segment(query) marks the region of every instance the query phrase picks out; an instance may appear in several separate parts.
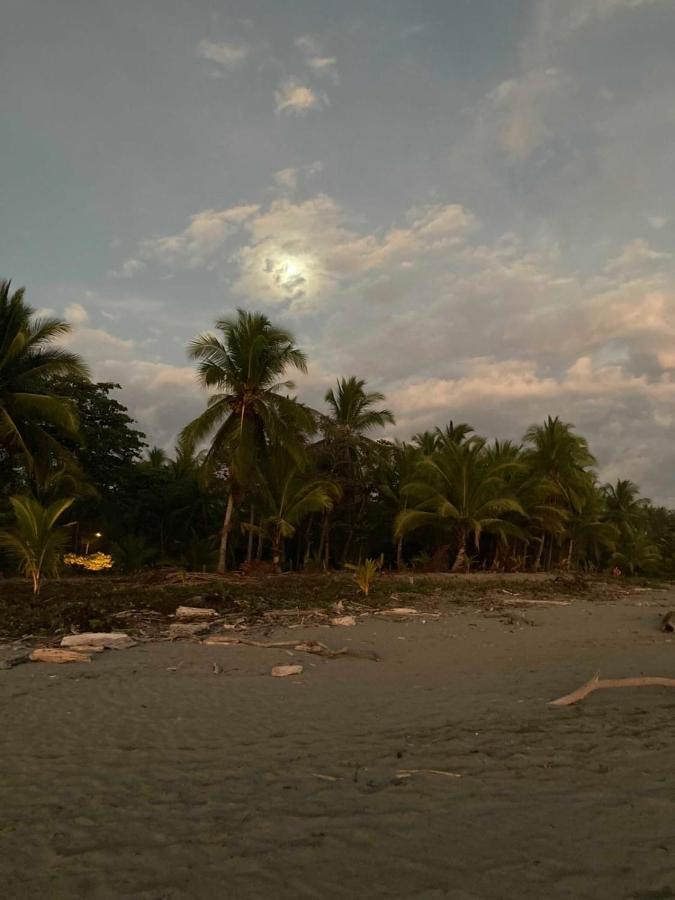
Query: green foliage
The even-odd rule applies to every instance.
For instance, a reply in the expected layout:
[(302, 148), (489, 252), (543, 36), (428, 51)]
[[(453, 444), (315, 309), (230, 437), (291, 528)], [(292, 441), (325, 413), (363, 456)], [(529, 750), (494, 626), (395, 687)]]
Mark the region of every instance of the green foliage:
[(11, 496), (10, 501), (16, 522), (13, 528), (0, 532), (0, 542), (18, 562), (20, 570), (32, 580), (34, 595), (39, 593), (43, 578), (57, 573), (68, 536), (65, 527), (57, 527), (57, 521), (72, 504), (73, 498), (60, 499), (44, 506), (32, 496)]
[(353, 570), (356, 583), (359, 589), (366, 597), (369, 596), (371, 585), (381, 569), (382, 561), (368, 558), (357, 565), (348, 564), (346, 568)]

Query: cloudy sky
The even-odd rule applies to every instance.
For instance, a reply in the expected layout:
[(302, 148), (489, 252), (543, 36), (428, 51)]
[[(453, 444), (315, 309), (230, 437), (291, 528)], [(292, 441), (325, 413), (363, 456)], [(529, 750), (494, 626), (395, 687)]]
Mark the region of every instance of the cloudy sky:
[(31, 304), (63, 314), (77, 326), (70, 343), (90, 362), (95, 378), (122, 382), (122, 398), (154, 441), (170, 447), (179, 428), (204, 405), (184, 350), (190, 338), (238, 306), (261, 310), (293, 330), (312, 360), (309, 376), (298, 384), (301, 397), (316, 405), (336, 375), (357, 374), (387, 394), (401, 438), (450, 418), (468, 421), (486, 435), (519, 438), (530, 423), (556, 413), (588, 434), (605, 478), (632, 477), (653, 499), (675, 505), (675, 0), (115, 0), (1, 0), (3, 46), (0, 62), (0, 273), (27, 287)]

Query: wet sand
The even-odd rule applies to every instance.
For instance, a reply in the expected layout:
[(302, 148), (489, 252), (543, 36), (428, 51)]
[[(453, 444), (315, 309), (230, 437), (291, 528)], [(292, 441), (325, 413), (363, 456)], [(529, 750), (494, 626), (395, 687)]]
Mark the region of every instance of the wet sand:
[[(56, 666), (31, 664), (0, 672), (0, 896), (9, 898), (414, 897), (471, 900), (574, 898), (653, 900), (675, 897), (675, 691), (662, 687), (598, 692), (576, 707), (552, 710), (546, 701), (572, 690), (598, 670), (607, 678), (644, 674), (675, 676), (675, 636), (658, 632), (658, 614), (675, 606), (672, 595), (648, 594), (619, 603), (578, 601), (571, 605), (523, 610), (536, 626), (512, 626), (466, 609), (451, 611), (439, 621), (391, 623), (369, 618), (355, 628), (274, 630), (274, 639), (308, 637), (381, 654), (381, 662), (350, 658), (329, 660), (277, 650), (188, 644), (148, 644), (103, 654), (88, 665)], [(278, 680), (268, 676), (273, 665), (297, 661), (306, 666), (302, 676)], [(403, 779), (396, 773), (417, 768), (452, 774), (417, 773)]]

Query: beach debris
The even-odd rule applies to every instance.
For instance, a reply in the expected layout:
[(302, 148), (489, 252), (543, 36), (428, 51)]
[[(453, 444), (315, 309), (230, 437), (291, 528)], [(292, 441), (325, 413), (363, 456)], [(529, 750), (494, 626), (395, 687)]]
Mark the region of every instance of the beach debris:
[(320, 773), (312, 773), (312, 777), (322, 780), (330, 782), (336, 782), (340, 779), (338, 777)]
[(214, 635), (204, 639), (202, 643), (206, 645), (227, 644), (236, 644), (261, 648), (293, 650), (299, 652), (304, 652), (329, 658), (335, 658), (343, 656), (349, 656), (379, 660), (378, 654), (358, 651), (345, 647), (335, 650), (318, 641), (272, 641), (266, 642), (225, 635)]
[(90, 662), (91, 658), (90, 652), (86, 652), (82, 650), (71, 650), (55, 648), (37, 648), (30, 653), (30, 660), (34, 662), (55, 663), (59, 664), (63, 663)]
[(135, 641), (123, 632), (84, 632), (84, 633), (68, 635), (61, 640), (61, 646), (74, 649), (83, 648), (124, 649), (135, 645)]
[(334, 626), (350, 627), (356, 625), (356, 617), (352, 615), (343, 615), (341, 616), (335, 617), (330, 620), (330, 624)]
[(334, 605), (334, 611), (337, 616), (342, 616), (345, 611), (345, 605), (343, 600), (338, 600)]
[(656, 686), (675, 687), (675, 678), (651, 676), (642, 676), (617, 679), (600, 679), (598, 672), (589, 681), (571, 693), (549, 702), (548, 706), (557, 707), (569, 706), (579, 702), (596, 690), (614, 688)]
[(200, 620), (217, 618), (218, 614), (216, 610), (212, 608), (191, 607), (185, 606), (179, 606), (176, 610), (175, 617), (180, 620)]
[(393, 607), (376, 611), (375, 615), (382, 618), (392, 618), (396, 620), (422, 618), (427, 620), (432, 619), (441, 619), (441, 614), (436, 612), (420, 611), (415, 608), (409, 607)]
[(431, 775), (442, 776), (450, 778), (461, 778), (462, 774), (448, 771), (432, 769), (403, 769), (397, 771), (396, 776), (397, 778), (402, 779), (408, 778), (418, 774), (425, 775)]
[(669, 633), (675, 632), (675, 611), (668, 611), (662, 618), (660, 625), (660, 629), (662, 632)]
[(214, 662), (213, 667), (213, 674), (222, 674), (223, 670), (221, 666)]
[(193, 623), (181, 622), (171, 624), (169, 628), (169, 634), (171, 639), (188, 638), (195, 637), (208, 632), (211, 626), (209, 622), (195, 622)]
[(16, 654), (0, 659), (0, 670), (9, 669), (29, 661), (29, 655), (28, 651)]
[(303, 666), (299, 664), (294, 664), (290, 665), (281, 665), (273, 667), (270, 674), (275, 677), (287, 677), (300, 674), (303, 672)]

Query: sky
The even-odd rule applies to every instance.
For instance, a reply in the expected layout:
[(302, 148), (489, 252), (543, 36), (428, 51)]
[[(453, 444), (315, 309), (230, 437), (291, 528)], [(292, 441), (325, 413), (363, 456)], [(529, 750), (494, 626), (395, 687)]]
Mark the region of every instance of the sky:
[(66, 317), (75, 327), (68, 343), (85, 357), (96, 380), (120, 382), (122, 399), (152, 442), (171, 448), (178, 432), (207, 402), (185, 350), (192, 338), (238, 307), (260, 311), (293, 332), (310, 359), (309, 373), (296, 380), (299, 397), (318, 408), (337, 376), (357, 375), (385, 394), (398, 422), (388, 435), (403, 438), (448, 420), (467, 421), (486, 436), (520, 439), (528, 426), (556, 414), (588, 436), (602, 479), (632, 478), (653, 501), (675, 506), (675, 53), (675, 0), (127, 0), (0, 0), (4, 44), (0, 60), (0, 275), (26, 287), (31, 306)]

